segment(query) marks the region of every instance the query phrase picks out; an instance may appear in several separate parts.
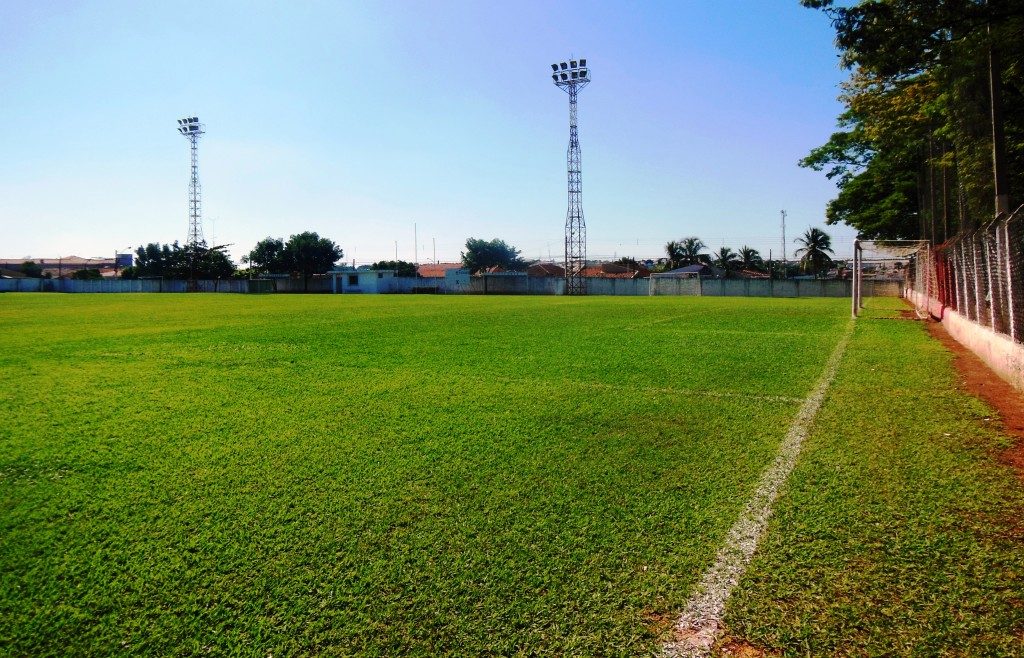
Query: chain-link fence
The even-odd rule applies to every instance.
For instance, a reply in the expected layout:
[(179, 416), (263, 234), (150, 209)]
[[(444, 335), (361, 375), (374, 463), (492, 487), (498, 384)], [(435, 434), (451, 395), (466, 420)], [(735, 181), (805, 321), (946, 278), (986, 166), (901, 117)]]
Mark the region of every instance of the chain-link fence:
[(974, 231), (956, 237), (931, 250), (927, 257), (918, 256), (912, 264), (914, 272), (913, 283), (914, 290), (920, 297), (933, 300), (975, 322), (1007, 336), (1017, 342), (1024, 343), (1024, 205), (1009, 216), (1001, 216)]

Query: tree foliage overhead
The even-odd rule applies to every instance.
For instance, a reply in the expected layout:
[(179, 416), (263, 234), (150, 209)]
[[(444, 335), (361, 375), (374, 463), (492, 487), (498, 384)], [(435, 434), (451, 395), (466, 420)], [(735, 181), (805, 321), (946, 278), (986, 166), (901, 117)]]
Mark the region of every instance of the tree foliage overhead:
[(848, 223), (867, 238), (944, 240), (960, 230), (970, 229), (993, 215), (992, 108), (989, 84), (990, 51), (1001, 89), (1010, 194), (1024, 190), (1024, 29), (1024, 4), (1019, 0), (867, 0), (840, 6), (831, 0), (802, 0), (803, 5), (824, 11), (832, 21), (843, 64), (853, 72), (843, 85), (840, 99), (847, 107), (839, 119), (839, 131), (801, 161), (800, 165), (824, 172), (840, 189), (826, 210), (828, 224)]
[(462, 263), (465, 268), (475, 273), (495, 267), (510, 271), (521, 271), (526, 269), (528, 263), (520, 257), (521, 251), (499, 239), (494, 239), (489, 241), (476, 238), (468, 238), (465, 245), (466, 249), (461, 254)]

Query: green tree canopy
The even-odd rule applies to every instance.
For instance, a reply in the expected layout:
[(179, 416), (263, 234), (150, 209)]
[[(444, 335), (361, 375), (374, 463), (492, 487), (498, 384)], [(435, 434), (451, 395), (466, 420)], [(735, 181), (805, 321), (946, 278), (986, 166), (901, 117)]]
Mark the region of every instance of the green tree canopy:
[(103, 278), (99, 269), (91, 268), (75, 270), (71, 275), (70, 278), (76, 280), (99, 280)]
[(801, 271), (812, 273), (816, 276), (826, 271), (832, 263), (830, 255), (834, 253), (831, 247), (831, 236), (817, 228), (810, 228), (801, 236), (793, 240), (802, 246), (795, 251), (795, 255), (800, 258)]
[(123, 268), (121, 278), (154, 278), (177, 279), (214, 279), (231, 277), (235, 270), (235, 266), (225, 252), (227, 245), (208, 247), (204, 242), (194, 246), (181, 247), (177, 241), (171, 244), (150, 243), (135, 250), (135, 266)]
[(464, 267), (474, 273), (494, 267), (500, 267), (506, 270), (515, 271), (526, 270), (527, 264), (520, 256), (521, 251), (499, 239), (494, 239), (489, 241), (470, 237), (466, 242), (466, 249), (461, 253), (462, 263)]
[(417, 264), (401, 260), (388, 260), (386, 261), (380, 261), (373, 263), (369, 268), (373, 270), (392, 270), (396, 272), (396, 276), (403, 277), (419, 277)]
[(266, 237), (258, 242), (254, 248), (242, 258), (242, 262), (249, 264), (251, 272), (255, 274), (268, 274), (272, 273), (281, 274), (289, 273), (292, 269), (285, 256), (285, 248), (283, 238)]
[(858, 229), (862, 237), (888, 239), (924, 238), (940, 242), (960, 231), (972, 229), (993, 215), (993, 106), (990, 91), (990, 65), (1001, 92), (1002, 126), (1005, 133), (1006, 168), (1011, 195), (1024, 189), (1024, 48), (1020, 47), (1024, 16), (1020, 0), (866, 0), (838, 3), (828, 0), (802, 0), (803, 5), (825, 11), (832, 22), (843, 65), (853, 71), (840, 98), (847, 108), (840, 118), (840, 130), (803, 160), (800, 165), (823, 171), (838, 184), (839, 193), (826, 210), (827, 223), (844, 222)]
[(23, 262), (20, 268), (21, 273), (30, 278), (41, 278), (43, 275), (43, 269), (39, 264), (31, 260), (28, 260)]
[(713, 255), (713, 264), (718, 267), (727, 270), (737, 269), (740, 264), (738, 256), (731, 248), (724, 246), (719, 249), (719, 251)]
[(284, 258), (294, 272), (298, 273), (302, 277), (304, 284), (304, 289), (308, 291), (308, 281), (315, 274), (323, 274), (332, 268), (344, 255), (343, 250), (331, 240), (320, 236), (315, 232), (308, 231), (290, 236), (288, 240), (284, 245)]
[(668, 259), (668, 265), (669, 269), (683, 267), (701, 262), (706, 263), (710, 263), (711, 259), (708, 255), (702, 253), (707, 247), (697, 236), (689, 236), (676, 241), (671, 241), (667, 243), (665, 248)]
[(739, 264), (742, 269), (751, 270), (759, 270), (764, 268), (764, 261), (758, 251), (744, 244), (739, 250), (738, 254)]

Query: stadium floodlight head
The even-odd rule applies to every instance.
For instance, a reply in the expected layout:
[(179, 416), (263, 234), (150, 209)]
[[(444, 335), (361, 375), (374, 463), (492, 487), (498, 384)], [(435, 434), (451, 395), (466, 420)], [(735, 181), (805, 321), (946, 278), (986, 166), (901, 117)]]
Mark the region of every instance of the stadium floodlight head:
[(194, 135), (200, 135), (204, 132), (202, 124), (199, 121), (198, 117), (189, 117), (178, 120), (179, 127), (178, 129), (179, 133), (187, 137)]
[(585, 68), (587, 60), (571, 58), (568, 62), (561, 62), (557, 65), (552, 65), (554, 84), (569, 95), (570, 105), (570, 137), (567, 155), (568, 173), (568, 207), (565, 225), (565, 259), (566, 295), (586, 295), (586, 282), (584, 276), (586, 265), (586, 230), (582, 208), (581, 159), (577, 126), (577, 98), (579, 90), (588, 85), (591, 81), (589, 70)]

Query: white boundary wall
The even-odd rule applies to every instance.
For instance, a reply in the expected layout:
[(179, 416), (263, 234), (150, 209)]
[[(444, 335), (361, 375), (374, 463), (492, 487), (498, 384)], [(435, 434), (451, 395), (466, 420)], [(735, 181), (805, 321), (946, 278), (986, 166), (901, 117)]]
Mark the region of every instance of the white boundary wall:
[(909, 289), (906, 296), (919, 308), (928, 308), (930, 314), (939, 319), (948, 332), (959, 342), (974, 353), (1000, 376), (1020, 391), (1024, 391), (1024, 344), (1015, 343), (1009, 337), (995, 332), (990, 328), (975, 322), (948, 307), (943, 307), (937, 300), (924, 298), (922, 294)]

